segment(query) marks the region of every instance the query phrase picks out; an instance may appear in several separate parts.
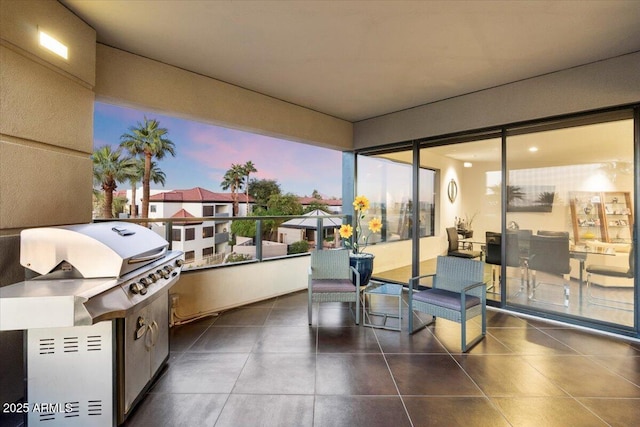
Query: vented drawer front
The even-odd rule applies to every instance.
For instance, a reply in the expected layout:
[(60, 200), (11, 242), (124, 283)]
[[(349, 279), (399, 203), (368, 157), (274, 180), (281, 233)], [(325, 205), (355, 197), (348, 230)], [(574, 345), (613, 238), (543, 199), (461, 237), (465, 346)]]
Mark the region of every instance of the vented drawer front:
[(113, 339), (113, 322), (109, 321), (90, 326), (62, 328), (29, 329), (27, 333), (27, 361), (29, 416), (29, 426), (84, 426), (89, 427), (112, 426), (114, 418), (113, 401), (113, 370), (114, 362)]

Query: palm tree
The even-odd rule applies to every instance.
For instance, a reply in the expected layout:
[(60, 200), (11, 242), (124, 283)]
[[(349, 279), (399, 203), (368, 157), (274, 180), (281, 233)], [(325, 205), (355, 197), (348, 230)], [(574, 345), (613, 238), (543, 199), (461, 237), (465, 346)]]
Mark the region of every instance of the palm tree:
[(144, 159), (137, 158), (134, 169), (129, 177), (129, 181), (131, 185), (132, 193), (132, 198), (130, 208), (130, 214), (132, 218), (137, 217), (137, 206), (136, 202), (137, 196), (136, 197), (137, 189), (137, 185), (141, 180), (144, 174)]
[[(145, 163), (144, 159), (136, 158), (134, 169), (129, 179), (132, 189), (132, 197), (130, 210), (132, 218), (137, 216), (136, 194), (137, 188), (137, 184), (143, 176)], [(158, 166), (157, 162), (151, 161), (150, 178), (150, 182), (164, 186), (166, 181), (166, 175)]]
[(135, 160), (131, 158), (121, 158), (122, 151), (118, 149), (114, 151), (108, 144), (97, 149), (92, 155), (94, 179), (101, 187), (104, 192), (103, 213), (103, 218), (113, 218), (113, 193), (117, 187), (117, 182), (122, 182), (126, 181), (134, 170), (135, 166)]
[(246, 215), (250, 214), (249, 213), (248, 201), (249, 191), (249, 184), (248, 186), (250, 174), (253, 173), (257, 172), (257, 170), (254, 165), (252, 161), (248, 161), (244, 164), (243, 168), (246, 179), (245, 183), (246, 183), (245, 187), (246, 207)]
[(153, 158), (160, 160), (168, 153), (175, 157), (174, 143), (165, 136), (168, 132), (168, 129), (159, 127), (159, 122), (154, 119), (147, 119), (145, 116), (144, 123), (138, 122), (136, 127), (130, 127), (129, 132), (122, 135), (120, 146), (126, 149), (133, 155), (140, 155), (144, 158), (145, 164), (142, 181), (143, 187), (143, 193), (141, 218), (148, 218), (149, 202), (151, 163)]
[(160, 184), (164, 187), (166, 180), (166, 175), (159, 167), (157, 163), (158, 162), (151, 162), (150, 177), (150, 181), (154, 183), (155, 184)]
[(243, 181), (245, 175), (244, 166), (237, 164), (232, 164), (231, 168), (227, 170), (222, 181), (221, 186), (224, 191), (230, 189), (232, 194), (233, 210), (233, 216), (238, 216), (239, 207), (238, 206), (238, 197), (237, 192), (242, 189)]

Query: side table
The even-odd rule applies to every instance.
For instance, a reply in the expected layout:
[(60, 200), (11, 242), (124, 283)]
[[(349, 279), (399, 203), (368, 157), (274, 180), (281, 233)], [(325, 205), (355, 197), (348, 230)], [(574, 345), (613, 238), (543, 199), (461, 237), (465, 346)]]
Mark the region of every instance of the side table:
[[(364, 314), (363, 325), (376, 328), (401, 331), (402, 323), (402, 292), (403, 286), (399, 284), (387, 283), (375, 280), (371, 280), (363, 292), (363, 306)], [(371, 304), (371, 297), (375, 295), (380, 297), (397, 298), (398, 304), (398, 314), (380, 311), (371, 311), (367, 304), (367, 300), (369, 297), (369, 307)], [(369, 323), (369, 316), (383, 317), (382, 325), (378, 324)], [(388, 318), (398, 318), (398, 326), (396, 327), (386, 325)]]

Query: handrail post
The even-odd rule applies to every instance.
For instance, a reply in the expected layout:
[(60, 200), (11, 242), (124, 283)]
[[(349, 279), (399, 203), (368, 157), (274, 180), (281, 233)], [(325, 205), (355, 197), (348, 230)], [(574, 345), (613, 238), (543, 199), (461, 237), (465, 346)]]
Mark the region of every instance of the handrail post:
[(165, 239), (169, 244), (168, 249), (172, 251), (172, 234), (173, 236), (172, 229), (173, 221), (168, 221), (167, 223), (166, 221), (165, 232)]
[(323, 250), (323, 227), (322, 222), (323, 224), (322, 218), (317, 218), (316, 237), (316, 250)]
[(256, 247), (256, 259), (261, 262), (263, 258), (262, 249), (262, 220), (258, 219), (256, 223), (255, 243)]

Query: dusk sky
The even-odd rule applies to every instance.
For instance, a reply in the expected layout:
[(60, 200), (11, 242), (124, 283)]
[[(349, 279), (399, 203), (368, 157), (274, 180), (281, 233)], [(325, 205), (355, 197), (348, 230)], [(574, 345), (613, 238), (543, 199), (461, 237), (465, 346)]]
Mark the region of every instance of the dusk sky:
[[(166, 174), (165, 190), (186, 189), (199, 186), (214, 192), (224, 192), (220, 186), (225, 172), (235, 163), (242, 164), (252, 160), (258, 172), (251, 174), (251, 178), (276, 180), (284, 193), (290, 192), (300, 196), (310, 196), (315, 188), (325, 197), (341, 197), (341, 152), (202, 123), (103, 103), (96, 102), (94, 117), (94, 149), (107, 144), (117, 148), (121, 135), (128, 132), (130, 127), (144, 121), (144, 117), (158, 120), (161, 127), (168, 129), (168, 137), (175, 145), (176, 157), (167, 156), (158, 165)], [(117, 184), (119, 190), (129, 189), (128, 183)], [(163, 188), (152, 183), (151, 188)]]

